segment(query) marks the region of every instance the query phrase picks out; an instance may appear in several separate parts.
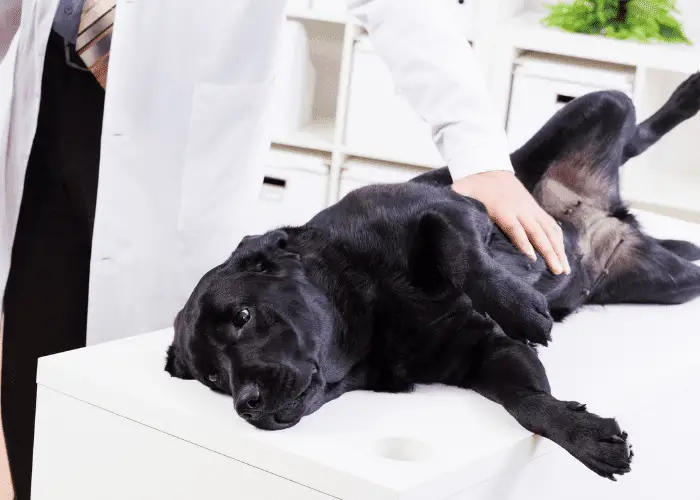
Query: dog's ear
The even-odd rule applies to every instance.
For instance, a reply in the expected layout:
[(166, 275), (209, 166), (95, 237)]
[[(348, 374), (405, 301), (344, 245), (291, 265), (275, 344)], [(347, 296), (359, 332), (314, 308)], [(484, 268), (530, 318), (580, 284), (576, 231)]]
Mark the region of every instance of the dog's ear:
[(186, 318), (185, 313), (185, 309), (181, 309), (177, 314), (174, 321), (174, 325), (176, 340), (168, 347), (166, 358), (165, 370), (173, 377), (189, 380), (194, 378), (186, 363), (179, 354), (179, 350), (176, 345), (178, 338), (187, 327), (184, 323)]
[(433, 292), (444, 290), (447, 285), (460, 286), (464, 279), (464, 260), (465, 252), (463, 240), (458, 232), (443, 215), (435, 213), (427, 213), (418, 222), (413, 235), (413, 242), (409, 255), (409, 270), (412, 282), (424, 289)]
[(267, 233), (263, 236), (263, 247), (269, 251), (283, 250), (287, 249), (289, 238), (289, 234), (284, 230), (280, 229), (276, 229)]
[(290, 238), (289, 233), (283, 229), (277, 229), (261, 235), (245, 237), (234, 252), (232, 258), (237, 261), (237, 266), (244, 270), (264, 272), (274, 271), (278, 269), (281, 264), (281, 261), (300, 260), (300, 256), (298, 252), (290, 248), (289, 242)]
[(289, 238), (288, 232), (282, 229), (277, 229), (261, 235), (251, 235), (243, 237), (236, 250), (237, 251), (247, 250), (252, 252), (259, 251), (273, 252), (276, 250), (283, 250), (287, 249)]
[(191, 380), (194, 378), (185, 364), (177, 354), (176, 349), (174, 344), (171, 344), (167, 351), (165, 370), (173, 377), (174, 377), (186, 380)]
[(300, 257), (297, 252), (290, 248), (289, 242), (290, 238), (289, 234), (286, 230), (278, 229), (269, 232), (262, 236), (259, 241), (259, 255), (265, 260), (272, 262), (281, 259), (287, 259), (292, 258), (298, 260)]
[(263, 236), (261, 235), (247, 235), (242, 238), (237, 247), (237, 249), (242, 248), (249, 245)]

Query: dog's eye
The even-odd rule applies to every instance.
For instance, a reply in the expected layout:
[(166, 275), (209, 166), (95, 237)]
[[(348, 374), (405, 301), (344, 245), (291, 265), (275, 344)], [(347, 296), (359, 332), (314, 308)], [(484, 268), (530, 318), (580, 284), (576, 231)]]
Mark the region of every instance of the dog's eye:
[(236, 328), (240, 328), (246, 324), (250, 319), (251, 315), (248, 309), (242, 309), (234, 315), (233, 320), (233, 324)]
[(208, 379), (211, 383), (216, 384), (218, 383), (219, 379), (219, 378), (218, 374), (210, 374), (208, 377)]

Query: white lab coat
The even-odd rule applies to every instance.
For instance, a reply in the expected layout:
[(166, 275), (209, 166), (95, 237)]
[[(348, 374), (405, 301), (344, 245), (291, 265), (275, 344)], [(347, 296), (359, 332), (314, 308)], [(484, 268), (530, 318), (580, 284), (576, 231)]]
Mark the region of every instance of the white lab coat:
[[(144, 0), (120, 0), (117, 8), (106, 96), (98, 193), (92, 255), (87, 343), (91, 344), (167, 327), (202, 274), (228, 256), (246, 232), (246, 223), (256, 216), (251, 208), (262, 182), (264, 157), (270, 145), (266, 105), (271, 99), (277, 38), (284, 18), (285, 0), (207, 0), (196, 5), (187, 0), (170, 0), (166, 10), (161, 3)], [(505, 133), (488, 106), (487, 92), (471, 50), (442, 5), (434, 0), (347, 0), (351, 10), (369, 30), (373, 45), (392, 70), (398, 85), (419, 114), (432, 126), (436, 142), (456, 178), (484, 170), (510, 169)], [(0, 292), (4, 292), (27, 163), (37, 122), (44, 52), (58, 0), (24, 0), (20, 29), (0, 67), (0, 173), (5, 181), (5, 192), (0, 194)]]

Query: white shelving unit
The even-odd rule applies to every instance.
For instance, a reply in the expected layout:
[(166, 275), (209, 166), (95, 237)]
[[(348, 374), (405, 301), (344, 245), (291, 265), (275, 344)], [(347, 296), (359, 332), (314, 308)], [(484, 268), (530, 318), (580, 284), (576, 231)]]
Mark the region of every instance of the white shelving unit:
[[(490, 87), (494, 107), (507, 125), (515, 60), (526, 53), (572, 57), (585, 61), (612, 63), (633, 68), (635, 74), (633, 95), (641, 120), (654, 112), (684, 78), (700, 69), (700, 36), (692, 36), (699, 44), (693, 47), (656, 44), (642, 44), (568, 33), (542, 26), (540, 21), (544, 15), (540, 0), (470, 0), (459, 8), (470, 9), (464, 17), (464, 31), (474, 48)], [(312, 119), (298, 128), (274, 139), (273, 149), (324, 157), (328, 167), (328, 204), (335, 202), (344, 190), (340, 184), (356, 159), (375, 168), (377, 183), (385, 178), (381, 169), (407, 169), (412, 173), (443, 165), (436, 156), (407, 154), (401, 143), (401, 130), (386, 131), (396, 136), (383, 147), (381, 137), (377, 137), (377, 147), (347, 143), (348, 130), (355, 126), (349, 108), (353, 77), (358, 70), (355, 66), (355, 47), (364, 37), (362, 30), (346, 12), (339, 10), (340, 0), (311, 0), (290, 5), (288, 22), (302, 24), (308, 37), (309, 56), (316, 73)], [(695, 148), (700, 132), (700, 119), (679, 127), (660, 144), (626, 167), (623, 173), (623, 188), (627, 199), (636, 206), (700, 222), (700, 156)], [(700, 22), (693, 23), (691, 19), (700, 20), (700, 5), (693, 0), (680, 0), (686, 26), (700, 33)], [(361, 177), (372, 183), (371, 168), (364, 168)]]
[[(591, 61), (629, 66), (635, 71), (633, 96), (640, 121), (647, 118), (660, 107), (683, 80), (700, 69), (700, 4), (691, 0), (680, 0), (679, 4), (688, 33), (696, 45), (647, 44), (569, 33), (543, 26), (540, 21), (546, 14), (540, 0), (528, 0), (523, 10), (506, 22), (502, 30), (491, 35), (492, 52), (490, 74), (492, 91), (500, 113), (507, 117), (512, 82), (513, 64), (524, 53), (549, 54), (580, 59), (583, 64)], [(623, 196), (634, 206), (681, 218), (700, 222), (700, 156), (697, 149), (697, 139), (700, 135), (700, 120), (692, 120), (679, 127), (641, 157), (630, 162), (622, 171)]]
[[(348, 192), (340, 183), (356, 186), (364, 183), (406, 180), (399, 172), (416, 175), (427, 169), (444, 166), (436, 151), (431, 151), (429, 128), (403, 106), (401, 123), (408, 123), (403, 131), (388, 127), (386, 131), (378, 130), (376, 141), (353, 141), (347, 131), (357, 131), (357, 123), (352, 121), (354, 115), (350, 113), (351, 87), (359, 83), (354, 79), (360, 74), (355, 55), (366, 42), (366, 35), (349, 14), (340, 8), (344, 3), (340, 0), (293, 0), (286, 15), (289, 23), (301, 23), (306, 31), (309, 56), (315, 74), (313, 118), (296, 129), (274, 136), (273, 150), (280, 152), (307, 153), (311, 162), (316, 162), (320, 155), (328, 160), (328, 204), (338, 201), (341, 192)], [(503, 20), (516, 12), (491, 8), (489, 0), (466, 0), (462, 5), (456, 0), (438, 0), (452, 3), (463, 22), (465, 37), (474, 44), (476, 39), (477, 18), (485, 19), (500, 15)], [(383, 97), (376, 102), (380, 105), (394, 94), (393, 83), (387, 81), (387, 74), (381, 74)], [(417, 152), (412, 146), (417, 142), (423, 145), (422, 150)], [(356, 95), (368, 95), (373, 93), (357, 92)], [(378, 111), (378, 119), (385, 118)], [(298, 166), (298, 155), (293, 160)], [(419, 131), (423, 124), (425, 132)]]

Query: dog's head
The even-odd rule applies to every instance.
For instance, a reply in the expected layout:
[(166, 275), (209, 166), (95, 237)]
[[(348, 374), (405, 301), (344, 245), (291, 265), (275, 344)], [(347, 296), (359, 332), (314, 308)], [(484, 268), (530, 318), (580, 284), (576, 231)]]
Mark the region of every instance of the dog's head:
[(228, 261), (207, 273), (200, 281), (184, 307), (175, 319), (175, 338), (167, 354), (166, 370), (175, 377), (197, 380), (214, 390), (232, 395), (236, 412), (251, 424), (261, 429), (276, 430), (293, 426), (304, 416), (314, 411), (323, 404), (325, 389), (321, 358), (324, 344), (332, 332), (331, 309), (327, 298), (306, 276), (299, 254), (288, 247), (287, 233), (280, 230), (261, 236), (245, 238)]

